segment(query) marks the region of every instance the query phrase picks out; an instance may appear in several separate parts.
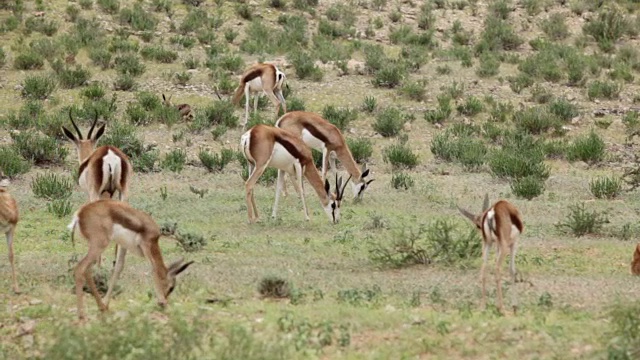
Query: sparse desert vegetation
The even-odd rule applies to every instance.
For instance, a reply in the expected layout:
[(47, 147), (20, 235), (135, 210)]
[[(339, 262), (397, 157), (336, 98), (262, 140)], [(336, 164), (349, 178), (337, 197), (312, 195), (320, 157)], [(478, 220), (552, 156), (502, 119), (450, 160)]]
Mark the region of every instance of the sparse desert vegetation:
[[(64, 359), (81, 355), (87, 358), (359, 359), (410, 358), (635, 359), (640, 348), (639, 282), (628, 270), (639, 236), (640, 84), (640, 4), (633, 0), (433, 0), (417, 1), (219, 0), (9, 0), (0, 2), (0, 172), (11, 181), (7, 189), (17, 201), (21, 213), (13, 243), (20, 294), (13, 293), (6, 247), (0, 245), (0, 358)], [(351, 184), (347, 184), (339, 224), (330, 224), (309, 182), (304, 183), (310, 221), (303, 220), (301, 201), (292, 190), (280, 200), (277, 218), (270, 218), (278, 171), (269, 167), (253, 187), (261, 221), (248, 225), (244, 183), (249, 171), (239, 143), (246, 109), (231, 102), (242, 73), (256, 62), (273, 62), (287, 77), (281, 91), (289, 110), (316, 112), (340, 129), (359, 168), (366, 163), (372, 181), (359, 201), (352, 200)], [(163, 233), (160, 244), (164, 258), (194, 261), (175, 288), (166, 309), (157, 307), (148, 260), (130, 254), (107, 313), (100, 314), (93, 301), (86, 300), (87, 322), (77, 323), (73, 270), (88, 250), (86, 241), (72, 240), (67, 224), (87, 198), (78, 185), (78, 158), (60, 128), (69, 126), (70, 113), (84, 134), (97, 116), (106, 129), (98, 144), (118, 147), (129, 157), (133, 168), (127, 200), (135, 208), (151, 214)], [(516, 283), (512, 283), (503, 268), (504, 316), (497, 311), (494, 266), (487, 266), (488, 307), (480, 307), (481, 235), (458, 211), (457, 205), (476, 213), (486, 192), (492, 200), (507, 199), (521, 212), (525, 230), (518, 240)], [(274, 103), (262, 94), (254, 115), (252, 99), (247, 126), (276, 123)], [(114, 261), (113, 244), (104, 253), (98, 275), (106, 279)], [(164, 106), (161, 94), (171, 95), (171, 106)], [(313, 151), (314, 161), (320, 167), (321, 153)], [(340, 176), (349, 177), (338, 161)]]

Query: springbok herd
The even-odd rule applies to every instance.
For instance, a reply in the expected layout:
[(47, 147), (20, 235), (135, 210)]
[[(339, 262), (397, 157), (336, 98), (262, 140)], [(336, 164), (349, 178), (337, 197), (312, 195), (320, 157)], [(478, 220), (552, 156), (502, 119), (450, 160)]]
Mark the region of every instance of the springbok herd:
[[(105, 130), (105, 123), (94, 132), (98, 120), (97, 115), (85, 138), (69, 113), (75, 134), (63, 126), (62, 132), (76, 147), (79, 160), (79, 185), (88, 195), (88, 202), (76, 211), (69, 226), (73, 236), (77, 230), (88, 241), (88, 253), (77, 265), (74, 271), (78, 318), (84, 319), (83, 288), (86, 281), (100, 311), (106, 311), (116, 282), (123, 269), (127, 251), (143, 256), (151, 263), (158, 304), (163, 307), (167, 305), (167, 298), (175, 288), (177, 276), (194, 262), (181, 259), (166, 267), (159, 245), (160, 228), (149, 215), (127, 204), (128, 186), (133, 170), (128, 157), (118, 148), (111, 146), (95, 146)], [(325, 212), (333, 224), (339, 222), (341, 202), (347, 185), (350, 180), (354, 198), (360, 199), (373, 180), (366, 166), (358, 167), (339, 129), (315, 113), (299, 111), (287, 112), (282, 90), (287, 76), (273, 64), (257, 63), (243, 73), (232, 100), (237, 105), (244, 94), (246, 100), (243, 126), (245, 130), (249, 114), (250, 95), (254, 93), (254, 112), (261, 92), (265, 93), (276, 107), (276, 118), (281, 106), (285, 114), (276, 120), (275, 127), (257, 124), (242, 135), (240, 141), (242, 152), (249, 165), (249, 176), (245, 183), (246, 199), (249, 223), (253, 223), (259, 218), (253, 188), (267, 167), (277, 168), (278, 174), (272, 216), (276, 217), (280, 194), (285, 188), (285, 173), (290, 176), (295, 190), (302, 201), (305, 219), (310, 220), (304, 196), (303, 176), (315, 190)], [(482, 234), (483, 242), (481, 274), (482, 292), (482, 307), (486, 302), (486, 266), (491, 246), (496, 243), (498, 260), (496, 264), (497, 308), (503, 312), (501, 266), (508, 251), (510, 255), (510, 275), (514, 282), (516, 277), (515, 257), (518, 237), (524, 230), (523, 220), (517, 208), (508, 201), (500, 200), (491, 206), (486, 194), (481, 213), (477, 215), (459, 207), (460, 212), (474, 224)], [(13, 239), (19, 216), (17, 203), (7, 191), (6, 183), (0, 183), (0, 230), (6, 234), (12, 274), (13, 292), (20, 293), (14, 264)], [(116, 261), (104, 299), (99, 296), (91, 271), (94, 262), (100, 264), (101, 255), (113, 240), (116, 244)], [(640, 275), (640, 244), (637, 245), (631, 265), (632, 274)], [(320, 173), (314, 165), (311, 148), (322, 151), (322, 169)], [(187, 104), (175, 105), (183, 118), (192, 119), (191, 107)], [(339, 160), (349, 175), (346, 181), (338, 176), (333, 155)], [(328, 166), (336, 173), (334, 193), (327, 177)], [(165, 105), (172, 106), (171, 97), (167, 98), (162, 94)]]

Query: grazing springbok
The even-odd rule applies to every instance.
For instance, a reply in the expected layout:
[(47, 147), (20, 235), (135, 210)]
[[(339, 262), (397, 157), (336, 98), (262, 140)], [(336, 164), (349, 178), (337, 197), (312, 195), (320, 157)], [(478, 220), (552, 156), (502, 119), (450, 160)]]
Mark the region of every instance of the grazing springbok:
[(189, 104), (184, 103), (180, 104), (174, 106), (171, 101), (172, 95), (169, 96), (169, 98), (166, 98), (164, 94), (162, 94), (163, 102), (164, 105), (168, 107), (175, 107), (179, 112), (181, 116), (182, 120), (192, 120), (193, 118), (193, 113), (191, 108)]
[(366, 180), (370, 170), (366, 168), (366, 164), (359, 168), (350, 151), (340, 130), (334, 125), (317, 114), (309, 112), (299, 111), (294, 111), (285, 114), (277, 120), (275, 126), (295, 133), (300, 136), (306, 145), (322, 152), (322, 179), (326, 179), (329, 163), (333, 171), (337, 171), (335, 164), (335, 160), (331, 156), (333, 153), (342, 164), (353, 179), (352, 184), (353, 195), (354, 199), (362, 199), (364, 192), (368, 186), (374, 179)]
[(248, 68), (241, 76), (239, 84), (231, 101), (238, 106), (244, 93), (245, 99), (245, 116), (243, 124), (243, 131), (248, 123), (250, 96), (254, 92), (254, 112), (257, 112), (259, 92), (264, 92), (275, 106), (275, 118), (278, 117), (281, 105), (285, 114), (287, 112), (285, 99), (282, 92), (286, 76), (274, 64), (261, 63), (257, 63)]
[(276, 217), (278, 204), (281, 191), (284, 185), (284, 172), (295, 178), (294, 186), (302, 201), (305, 219), (309, 220), (308, 210), (305, 202), (303, 184), (303, 175), (315, 190), (325, 212), (334, 224), (340, 221), (340, 207), (345, 187), (350, 178), (342, 186), (342, 178), (336, 177), (336, 192), (331, 194), (329, 181), (325, 179), (324, 184), (320, 175), (313, 162), (311, 151), (295, 134), (278, 128), (260, 124), (253, 127), (241, 136), (241, 149), (249, 165), (249, 175), (245, 184), (248, 215), (250, 224), (258, 219), (257, 208), (254, 197), (254, 186), (267, 167), (272, 167), (278, 169), (278, 174), (275, 199), (272, 213), (272, 217)]
[(497, 297), (497, 308), (503, 314), (503, 303), (501, 273), (501, 268), (508, 250), (510, 253), (510, 271), (514, 284), (516, 280), (516, 272), (515, 259), (517, 247), (517, 239), (524, 229), (522, 218), (520, 213), (514, 205), (505, 200), (499, 200), (493, 206), (489, 207), (489, 201), (488, 194), (486, 194), (484, 200), (481, 214), (475, 215), (464, 209), (458, 207), (459, 211), (466, 217), (471, 220), (476, 227), (481, 231), (483, 239), (483, 247), (482, 252), (483, 262), (481, 268), (482, 296), (482, 307), (486, 306), (486, 281), (485, 270), (490, 249), (494, 242), (496, 243), (497, 251), (496, 273)]
[(634, 275), (640, 275), (640, 243), (638, 243), (635, 249), (635, 250), (631, 264), (631, 273)]
[[(107, 311), (112, 290), (124, 266), (124, 259), (128, 250), (149, 260), (152, 268), (158, 304), (163, 307), (167, 305), (167, 298), (175, 288), (177, 275), (184, 271), (193, 261), (185, 263), (183, 259), (173, 262), (169, 267), (165, 266), (159, 245), (159, 239), (161, 235), (160, 228), (150, 215), (132, 207), (125, 202), (107, 199), (93, 202), (83, 205), (74, 215), (72, 221), (68, 226), (72, 233), (72, 242), (76, 227), (88, 243), (88, 253), (77, 265), (74, 272), (75, 280), (75, 290), (77, 298), (78, 317), (84, 320), (85, 314), (83, 300), (83, 287), (86, 281), (100, 311)], [(113, 272), (109, 281), (109, 287), (103, 303), (100, 297), (91, 273), (91, 267), (100, 257), (112, 240), (120, 245), (117, 265)]]
[[(6, 189), (9, 184), (8, 180), (0, 180), (0, 228), (0, 232), (5, 234), (8, 248), (8, 255), (11, 268), (11, 272), (13, 288), (14, 293), (20, 293), (15, 268), (13, 243), (16, 226), (19, 220), (19, 212), (17, 204), (15, 200)], [(0, 173), (0, 179), (4, 176)]]

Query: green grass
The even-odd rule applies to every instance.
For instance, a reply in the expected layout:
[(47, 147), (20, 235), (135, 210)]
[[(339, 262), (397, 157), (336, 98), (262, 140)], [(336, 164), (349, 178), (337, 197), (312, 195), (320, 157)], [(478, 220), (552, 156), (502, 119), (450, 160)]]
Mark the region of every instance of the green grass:
[[(329, 4), (311, 0), (247, 2), (155, 0), (137, 2), (84, 0), (71, 4), (57, 0), (0, 3), (3, 84), (0, 88), (0, 168), (12, 179), (8, 189), (18, 201), (21, 217), (14, 242), (22, 295), (11, 294), (9, 276), (0, 277), (0, 358), (64, 358), (76, 353), (88, 358), (355, 359), (422, 358), (463, 359), (490, 358), (590, 359), (621, 358), (637, 347), (636, 296), (640, 286), (628, 273), (637, 233), (637, 191), (630, 191), (617, 175), (637, 165), (633, 155), (640, 121), (633, 112), (609, 114), (603, 120), (592, 115), (596, 109), (635, 109), (638, 70), (636, 9), (630, 1), (600, 6), (592, 1), (499, 1), (433, 0), (425, 4), (379, 0)], [(331, 225), (309, 181), (303, 181), (310, 221), (304, 221), (301, 202), (287, 176), (287, 196), (281, 196), (277, 220), (271, 219), (276, 171), (270, 167), (254, 188), (260, 223), (248, 225), (244, 181), (246, 161), (239, 155), (243, 110), (227, 102), (244, 68), (258, 61), (273, 61), (287, 74), (287, 107), (324, 114), (341, 127), (356, 160), (366, 162), (373, 180), (361, 201), (353, 201), (349, 183), (341, 206), (342, 222)], [(151, 214), (169, 232), (159, 240), (166, 264), (182, 256), (196, 262), (181, 276), (165, 310), (156, 307), (148, 260), (129, 255), (119, 283), (121, 290), (102, 317), (89, 295), (85, 298), (89, 319), (82, 326), (76, 322), (71, 270), (88, 248), (78, 235), (73, 247), (67, 227), (72, 214), (87, 200), (74, 178), (78, 163), (73, 145), (61, 141), (60, 125), (69, 126), (69, 107), (85, 134), (97, 108), (107, 127), (99, 145), (117, 145), (130, 156), (134, 169), (129, 196), (130, 204)], [(480, 308), (479, 232), (459, 214), (456, 204), (477, 212), (486, 192), (492, 200), (507, 199), (521, 211), (525, 225), (515, 262), (522, 282), (511, 285), (506, 266), (502, 268), (507, 316), (495, 313), (494, 250), (488, 263), (488, 309)], [(193, 107), (194, 120), (176, 119), (159, 105), (162, 92)], [(42, 177), (51, 173), (65, 176), (64, 200), (50, 200), (62, 186), (45, 186)], [(272, 124), (277, 118), (268, 100), (254, 120)], [(112, 245), (103, 254), (101, 274), (111, 271)], [(403, 266), (393, 267), (371, 255), (377, 254)], [(6, 271), (6, 247), (0, 246), (0, 258)], [(46, 13), (43, 21), (32, 16), (41, 7)], [(338, 172), (345, 180), (346, 167), (338, 161)], [(69, 54), (75, 54), (75, 64), (64, 63)]]

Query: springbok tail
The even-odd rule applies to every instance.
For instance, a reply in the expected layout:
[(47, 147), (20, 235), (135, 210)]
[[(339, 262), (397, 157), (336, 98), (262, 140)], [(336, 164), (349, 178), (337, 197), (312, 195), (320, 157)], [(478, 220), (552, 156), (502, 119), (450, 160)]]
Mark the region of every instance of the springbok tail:
[(244, 94), (246, 83), (243, 78), (243, 80), (241, 80), (234, 94), (232, 99), (232, 103), (236, 105), (239, 105), (241, 99)]
[(75, 230), (78, 224), (79, 220), (79, 219), (76, 212), (73, 217), (72, 221), (67, 227), (70, 231), (71, 229), (71, 240), (73, 248), (75, 248), (75, 242), (74, 238)]

